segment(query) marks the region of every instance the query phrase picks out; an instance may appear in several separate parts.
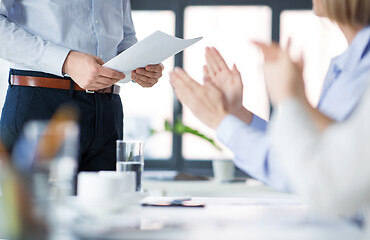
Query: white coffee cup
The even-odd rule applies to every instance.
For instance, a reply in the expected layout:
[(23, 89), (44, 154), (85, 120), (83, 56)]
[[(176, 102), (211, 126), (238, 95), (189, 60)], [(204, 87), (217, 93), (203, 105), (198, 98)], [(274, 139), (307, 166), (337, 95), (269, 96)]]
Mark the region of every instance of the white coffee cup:
[(78, 208), (86, 214), (94, 216), (101, 216), (125, 210), (126, 209), (131, 209), (139, 204), (139, 196), (135, 193), (136, 185), (136, 172), (130, 172), (101, 171), (103, 172), (83, 172), (79, 173), (78, 178), (77, 200), (76, 203)]
[(136, 172), (130, 171), (126, 172), (106, 171), (100, 171), (99, 174), (102, 177), (106, 178), (110, 178), (119, 181), (115, 184), (117, 184), (115, 192), (119, 194), (126, 193), (131, 193), (136, 191)]
[(79, 199), (89, 201), (98, 201), (116, 197), (122, 195), (126, 193), (130, 193), (135, 192), (136, 182), (136, 177), (135, 172), (126, 172), (104, 171), (99, 172), (80, 172), (78, 175), (78, 179), (77, 194)]
[(220, 182), (228, 182), (233, 180), (234, 179), (234, 175), (235, 169), (233, 161), (230, 159), (215, 159), (212, 161), (213, 171), (215, 181)]

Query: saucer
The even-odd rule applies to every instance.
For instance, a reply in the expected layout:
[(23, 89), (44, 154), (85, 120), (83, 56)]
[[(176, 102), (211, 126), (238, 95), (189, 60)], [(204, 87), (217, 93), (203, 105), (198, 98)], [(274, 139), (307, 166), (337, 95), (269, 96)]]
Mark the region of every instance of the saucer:
[(95, 199), (83, 199), (79, 197), (75, 197), (75, 205), (78, 210), (82, 214), (86, 216), (97, 217), (106, 215), (117, 214), (121, 213), (125, 211), (130, 211), (138, 208), (142, 199), (147, 196), (143, 193), (137, 192), (127, 193), (118, 195), (114, 197), (109, 198)]

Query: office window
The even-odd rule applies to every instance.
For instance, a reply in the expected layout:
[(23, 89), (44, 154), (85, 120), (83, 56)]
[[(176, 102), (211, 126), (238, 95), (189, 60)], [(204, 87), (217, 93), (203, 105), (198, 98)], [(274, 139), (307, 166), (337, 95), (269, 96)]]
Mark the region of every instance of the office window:
[[(264, 84), (263, 77), (260, 66), (262, 59), (261, 55), (257, 48), (251, 44), (250, 40), (258, 40), (266, 42), (271, 42), (271, 22), (272, 12), (270, 8), (266, 6), (194, 6), (186, 8), (185, 15), (185, 38), (204, 36), (203, 40), (185, 51), (184, 58), (184, 67), (192, 77), (201, 82), (203, 77), (202, 67), (205, 63), (205, 59), (204, 55), (206, 46), (213, 46), (217, 47), (226, 60), (230, 67), (235, 63), (241, 72), (244, 84), (244, 105), (253, 112), (266, 120), (269, 116), (269, 106)], [(183, 141), (183, 154), (185, 159), (211, 159), (219, 156), (220, 152), (213, 148), (209, 143), (190, 135), (185, 135)], [(187, 108), (184, 108), (184, 122), (209, 136), (216, 138), (215, 132), (205, 126), (197, 119), (193, 115)], [(231, 153), (225, 148), (222, 153), (231, 159)]]
[(310, 102), (315, 106), (317, 105), (321, 92), (324, 79), (330, 63), (331, 58), (340, 54), (344, 51), (347, 46), (347, 43), (344, 36), (336, 25), (327, 19), (316, 17), (312, 11), (284, 11), (281, 15), (280, 37), (282, 45), (286, 45), (289, 36), (292, 40), (292, 55), (297, 59), (302, 51), (305, 61), (305, 67), (304, 74), (307, 94)]
[[(145, 89), (134, 83), (129, 83), (122, 85), (122, 90), (121, 94), (124, 112), (125, 115), (124, 120), (125, 137), (132, 139), (145, 139), (145, 159), (169, 159), (172, 155), (172, 134), (168, 132), (159, 133), (152, 136), (149, 135), (150, 128), (161, 131), (164, 130), (164, 121), (167, 119), (172, 121), (173, 107), (173, 97), (172, 88), (169, 82), (168, 72), (173, 69), (174, 63), (174, 58), (164, 61), (165, 69), (162, 77), (154, 87)], [(175, 26), (175, 14), (170, 11), (133, 11), (133, 19), (139, 41), (157, 30), (160, 30), (174, 36)]]

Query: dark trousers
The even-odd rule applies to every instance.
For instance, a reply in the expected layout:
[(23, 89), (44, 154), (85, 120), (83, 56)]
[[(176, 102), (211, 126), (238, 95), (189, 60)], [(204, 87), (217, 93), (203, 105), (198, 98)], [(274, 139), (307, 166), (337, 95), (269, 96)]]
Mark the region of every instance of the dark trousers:
[(19, 135), (25, 122), (32, 120), (46, 120), (51, 118), (59, 106), (67, 103), (75, 105), (80, 110), (80, 119), (79, 123), (80, 129), (79, 171), (116, 170), (116, 140), (123, 138), (123, 113), (121, 100), (119, 95), (95, 93), (91, 94), (83, 91), (73, 91), (57, 89), (33, 87), (13, 86), (9, 85), (7, 94), (0, 121), (0, 138), (7, 148), (11, 150)]

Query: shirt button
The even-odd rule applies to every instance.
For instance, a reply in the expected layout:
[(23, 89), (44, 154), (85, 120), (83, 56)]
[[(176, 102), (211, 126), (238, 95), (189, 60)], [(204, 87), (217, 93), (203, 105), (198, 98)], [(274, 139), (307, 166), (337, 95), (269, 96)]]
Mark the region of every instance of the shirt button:
[(99, 24), (99, 21), (97, 20), (94, 22), (97, 24)]
[(101, 60), (103, 57), (103, 55), (100, 55)]

